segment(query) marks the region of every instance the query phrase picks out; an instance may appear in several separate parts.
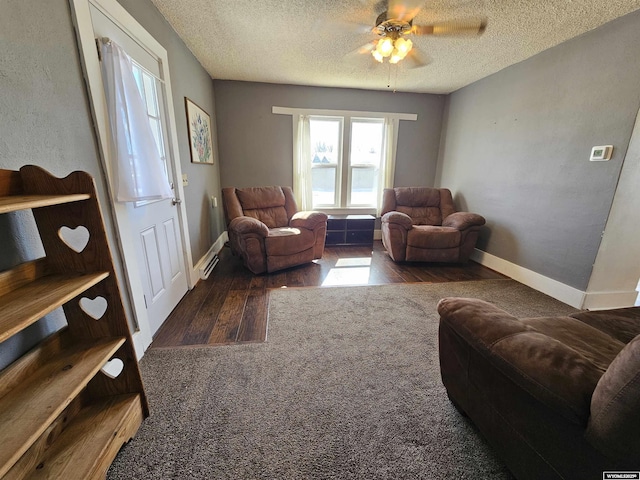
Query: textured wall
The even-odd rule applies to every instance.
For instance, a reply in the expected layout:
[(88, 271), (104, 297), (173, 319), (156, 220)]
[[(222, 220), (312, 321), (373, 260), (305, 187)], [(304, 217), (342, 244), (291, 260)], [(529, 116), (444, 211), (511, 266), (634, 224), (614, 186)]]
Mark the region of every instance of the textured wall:
[(309, 87), (215, 80), (214, 84), (216, 92), (216, 111), (220, 141), (221, 179), (223, 186), (292, 185), (292, 116), (272, 114), (272, 106), (304, 108), (410, 113), (417, 113), (418, 121), (400, 121), (395, 184), (399, 186), (433, 186), (441, 129), (442, 115), (445, 97), (440, 95), (413, 94), (315, 87)]
[[(637, 60), (640, 50), (640, 11), (629, 15), (502, 71), (452, 94), (447, 105), (446, 124), (440, 156), (437, 182), (452, 189), (463, 206), (486, 216), (488, 223), (480, 239), (479, 248), (499, 257), (581, 290), (586, 289), (605, 225), (640, 101), (640, 64)], [(615, 148), (613, 158), (608, 162), (589, 162), (591, 146), (613, 144)]]

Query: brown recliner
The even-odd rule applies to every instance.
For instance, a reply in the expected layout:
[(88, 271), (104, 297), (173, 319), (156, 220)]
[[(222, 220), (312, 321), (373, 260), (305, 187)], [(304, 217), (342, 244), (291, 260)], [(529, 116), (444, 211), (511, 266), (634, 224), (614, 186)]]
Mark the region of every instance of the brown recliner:
[(325, 241), (327, 221), (327, 215), (321, 212), (305, 211), (299, 212), (290, 187), (271, 186), (243, 188), (228, 187), (222, 189), (225, 216), (232, 253), (241, 257), (245, 266), (255, 274), (274, 271), (311, 262), (322, 257)]
[(467, 261), (475, 246), (481, 226), (485, 224), (485, 219), (477, 214), (465, 212), (456, 212), (450, 190), (425, 187), (399, 187), (391, 189), (384, 189), (381, 225), (383, 244), (393, 260), (397, 262), (407, 261), (463, 263)]

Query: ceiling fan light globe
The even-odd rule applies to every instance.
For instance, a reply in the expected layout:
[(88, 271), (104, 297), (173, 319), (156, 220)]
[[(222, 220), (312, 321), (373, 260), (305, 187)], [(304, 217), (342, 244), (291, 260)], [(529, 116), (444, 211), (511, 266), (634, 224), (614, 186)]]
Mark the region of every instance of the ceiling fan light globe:
[(407, 53), (411, 50), (413, 45), (411, 40), (400, 37), (395, 43), (395, 47), (399, 55), (403, 58), (405, 57)]
[(377, 50), (373, 50), (372, 52), (372, 56), (376, 59), (375, 60), (381, 63), (383, 62), (383, 58), (384, 58)]
[(379, 39), (376, 49), (383, 57), (387, 57), (392, 54), (394, 47), (393, 42), (389, 37), (385, 38)]
[(404, 54), (396, 48), (395, 47), (391, 56), (390, 55), (389, 63), (396, 64), (405, 57), (406, 54)]

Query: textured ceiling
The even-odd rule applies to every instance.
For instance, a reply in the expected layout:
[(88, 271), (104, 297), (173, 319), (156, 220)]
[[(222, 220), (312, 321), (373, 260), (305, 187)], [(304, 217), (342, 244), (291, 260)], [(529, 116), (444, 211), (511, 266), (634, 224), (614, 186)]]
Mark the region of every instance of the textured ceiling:
[(396, 66), (376, 63), (369, 54), (359, 55), (351, 52), (377, 37), (357, 24), (373, 26), (378, 13), (386, 9), (383, 2), (376, 0), (151, 0), (213, 78), (221, 79), (304, 85), (385, 90), (389, 88), (401, 91), (431, 93), (449, 93), (542, 51), (640, 8), (640, 0), (429, 0), (414, 20), (415, 24), (466, 17), (487, 17), (488, 25), (483, 36), (469, 38), (435, 37), (412, 37), (414, 44), (431, 60), (427, 66), (410, 70), (401, 62)]

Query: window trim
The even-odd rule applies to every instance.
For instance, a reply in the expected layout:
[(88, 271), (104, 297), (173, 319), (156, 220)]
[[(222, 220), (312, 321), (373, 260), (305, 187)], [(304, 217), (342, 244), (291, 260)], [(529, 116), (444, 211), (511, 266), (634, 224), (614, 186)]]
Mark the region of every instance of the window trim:
[(272, 114), (292, 115), (325, 116), (343, 117), (380, 118), (390, 117), (388, 118), (396, 118), (400, 120), (417, 121), (417, 114), (409, 113), (379, 112), (340, 110), (316, 109), (272, 106)]
[[(384, 112), (363, 111), (355, 110), (338, 110), (307, 108), (303, 108), (272, 106), (272, 114), (285, 115), (290, 115), (292, 118), (292, 132), (294, 140), (297, 136), (297, 130), (298, 126), (295, 117), (304, 116), (342, 117), (350, 122), (352, 118), (379, 118), (397, 120), (397, 124), (400, 125), (400, 120), (413, 121), (417, 121), (418, 115), (414, 113)], [(332, 214), (377, 214), (377, 208), (373, 207), (341, 207), (319, 206), (316, 210)], [(349, 142), (350, 149), (350, 139), (351, 131), (347, 132), (348, 138), (345, 135), (343, 127), (342, 140), (344, 146), (345, 140)], [(395, 132), (396, 142), (398, 133), (396, 128)], [(342, 182), (341, 188), (346, 184), (349, 182)]]

